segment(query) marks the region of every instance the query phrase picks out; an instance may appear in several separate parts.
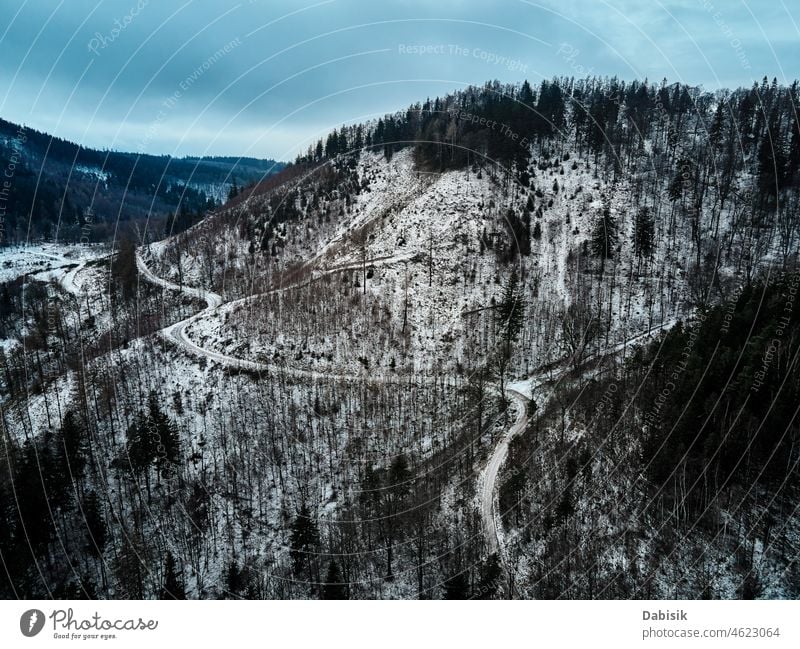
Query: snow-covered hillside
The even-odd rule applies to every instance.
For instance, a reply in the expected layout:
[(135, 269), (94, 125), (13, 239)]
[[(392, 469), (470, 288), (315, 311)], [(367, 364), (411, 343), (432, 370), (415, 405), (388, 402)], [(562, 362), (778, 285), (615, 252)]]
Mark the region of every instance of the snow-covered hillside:
[[(184, 231), (166, 238), (149, 228), (138, 245), (123, 241), (111, 255), (91, 260), (44, 247), (7, 253), (2, 298), (2, 418), (9, 472), (0, 476), (0, 492), (12, 489), (33, 505), (0, 521), (0, 531), (34, 595), (56, 590), (115, 597), (162, 597), (170, 587), (189, 597), (694, 597), (795, 596), (799, 521), (794, 506), (800, 457), (793, 408), (800, 396), (796, 359), (800, 314), (796, 294), (799, 176), (788, 163), (800, 134), (785, 133), (786, 163), (773, 193), (769, 185), (768, 124), (748, 108), (749, 94), (708, 97), (688, 88), (566, 80), (531, 86), (472, 88), (366, 124), (343, 128), (280, 173), (246, 189)], [(25, 548), (60, 556), (56, 543), (81, 556), (85, 577), (54, 560), (37, 582)], [(792, 96), (782, 88), (770, 101), (777, 106)], [(53, 516), (35, 517), (51, 499)], [(30, 481), (33, 465), (49, 478)], [(776, 128), (788, 130), (788, 108)], [(85, 526), (73, 514), (87, 510)]]

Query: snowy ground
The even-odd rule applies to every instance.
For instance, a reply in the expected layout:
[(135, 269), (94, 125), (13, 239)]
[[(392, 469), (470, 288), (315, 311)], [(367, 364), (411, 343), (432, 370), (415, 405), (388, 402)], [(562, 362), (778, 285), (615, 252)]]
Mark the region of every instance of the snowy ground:
[[(29, 275), (35, 279), (42, 281), (48, 281), (52, 279), (60, 281), (79, 264), (106, 255), (107, 251), (104, 246), (94, 245), (78, 245), (46, 243), (23, 246), (17, 246), (5, 248), (0, 248), (0, 283), (11, 281), (23, 275)], [(74, 273), (67, 284), (74, 286)]]
[[(189, 323), (181, 334), (203, 349), (247, 362), (273, 362), (302, 371), (357, 373), (364, 370), (428, 372), (443, 368), (457, 372), (469, 351), (490, 355), (493, 345), (492, 303), (500, 297), (508, 268), (481, 241), (501, 241), (506, 234), (508, 209), (523, 210), (529, 195), (536, 208), (531, 222), (541, 225), (542, 237), (531, 242), (531, 255), (516, 257), (529, 311), (515, 370), (522, 377), (544, 362), (559, 360), (567, 351), (560, 343), (559, 314), (578, 299), (578, 284), (586, 281), (574, 262), (604, 204), (620, 224), (620, 240), (628, 239), (632, 225), (631, 199), (625, 184), (613, 187), (599, 180), (587, 164), (555, 160), (535, 177), (531, 190), (492, 177), (490, 171), (461, 170), (438, 174), (419, 173), (414, 167), (411, 150), (403, 150), (387, 162), (382, 156), (365, 152), (358, 161), (358, 177), (369, 181), (369, 190), (354, 195), (346, 210), (331, 226), (306, 229), (293, 223), (286, 226), (284, 259), (304, 260), (303, 290), (290, 288), (299, 282), (281, 279), (278, 290), (257, 291), (245, 299), (235, 299), (234, 285), (222, 283), (224, 304)], [(635, 272), (632, 252), (623, 244), (588, 300), (604, 308), (609, 329), (599, 344), (604, 348), (679, 316), (686, 297), (686, 260), (661, 245), (653, 264), (659, 273)], [(229, 274), (251, 257), (229, 229), (219, 233), (217, 257), (225, 257)], [(184, 285), (207, 286), (200, 244), (181, 253)], [(155, 272), (175, 283), (178, 273), (168, 254), (176, 245), (164, 242), (150, 246)], [(369, 333), (382, 332), (376, 341)]]

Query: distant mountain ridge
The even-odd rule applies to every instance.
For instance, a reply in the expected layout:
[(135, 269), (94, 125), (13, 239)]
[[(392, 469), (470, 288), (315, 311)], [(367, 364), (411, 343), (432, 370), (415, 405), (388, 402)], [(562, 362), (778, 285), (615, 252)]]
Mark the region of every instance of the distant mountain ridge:
[[(187, 227), (201, 218), (205, 211), (222, 203), (239, 188), (259, 181), (281, 170), (285, 164), (269, 159), (226, 156), (188, 156), (182, 158), (92, 149), (0, 118), (0, 163), (7, 181), (0, 199), (0, 214), (3, 218), (2, 246), (34, 239), (50, 238), (66, 241), (77, 241), (84, 237), (92, 241), (106, 241), (122, 228), (149, 222), (148, 228), (166, 225), (173, 230)], [(167, 215), (177, 214), (178, 218), (166, 220)]]

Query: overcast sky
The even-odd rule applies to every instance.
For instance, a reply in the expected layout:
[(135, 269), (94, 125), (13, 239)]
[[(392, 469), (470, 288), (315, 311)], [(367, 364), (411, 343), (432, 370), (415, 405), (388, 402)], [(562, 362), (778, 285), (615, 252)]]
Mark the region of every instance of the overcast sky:
[(467, 0), (244, 0), (2, 0), (0, 31), (0, 111), (2, 117), (94, 147), (154, 153), (244, 155), (289, 159), (330, 128), (400, 109), (415, 101), (492, 79), (514, 82), (527, 78), (533, 83), (558, 75), (616, 75), (622, 78), (681, 81), (711, 89), (747, 85), (766, 75), (787, 83), (800, 76), (800, 5), (794, 0), (538, 0), (471, 1)]

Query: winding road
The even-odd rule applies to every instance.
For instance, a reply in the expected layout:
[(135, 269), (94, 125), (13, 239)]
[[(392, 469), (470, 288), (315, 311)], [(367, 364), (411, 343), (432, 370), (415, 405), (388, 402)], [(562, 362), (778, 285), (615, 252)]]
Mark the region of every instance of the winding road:
[[(156, 275), (147, 265), (139, 250), (136, 250), (136, 264), (141, 275), (149, 282), (166, 289), (180, 292), (204, 300), (208, 306), (190, 317), (166, 327), (158, 332), (161, 336), (196, 356), (202, 357), (233, 368), (266, 373), (275, 373), (312, 380), (365, 381), (372, 383), (392, 383), (397, 381), (397, 377), (388, 377), (365, 374), (338, 374), (290, 368), (286, 366), (238, 358), (201, 347), (189, 338), (187, 330), (190, 324), (211, 314), (225, 302), (219, 294), (201, 289), (177, 285)], [(359, 262), (352, 262), (322, 269), (317, 276), (297, 283), (271, 289), (266, 292), (227, 302), (228, 305), (303, 286), (315, 281), (326, 275), (338, 272), (361, 269), (365, 265), (374, 267), (412, 260), (413, 255), (404, 255), (380, 257)]]
[[(186, 329), (191, 323), (212, 313), (224, 303), (223, 298), (215, 293), (201, 289), (177, 285), (154, 274), (148, 267), (138, 249), (136, 255), (137, 268), (144, 278), (155, 285), (199, 298), (206, 302), (206, 308), (188, 318), (168, 326), (158, 333), (166, 339), (182, 347), (193, 355), (206, 358), (230, 367), (268, 373), (281, 373), (292, 376), (314, 380), (363, 381), (377, 383), (391, 383), (395, 378), (365, 375), (335, 374), (288, 368), (283, 366), (241, 359), (203, 348), (195, 343), (187, 336)], [(482, 522), (490, 554), (497, 553), (503, 563), (501, 543), (502, 522), (495, 506), (495, 491), (499, 473), (507, 457), (511, 441), (526, 429), (528, 422), (527, 409), (530, 398), (517, 389), (507, 388), (506, 392), (514, 402), (517, 412), (516, 418), (511, 426), (500, 438), (479, 478), (480, 507)], [(584, 363), (620, 352), (632, 344), (660, 330), (671, 327), (678, 320), (672, 319), (626, 339), (622, 342), (584, 358)], [(567, 357), (557, 366), (542, 370), (519, 383), (527, 383), (531, 393), (546, 383), (556, 381), (565, 374), (572, 359)], [(326, 274), (362, 268), (365, 262), (354, 262), (323, 269), (317, 277), (294, 284), (273, 289), (258, 295), (264, 295), (287, 290), (315, 281)], [(396, 257), (384, 257), (366, 261), (370, 265), (382, 265), (410, 260), (412, 256), (404, 255)], [(537, 406), (541, 412), (549, 399), (549, 394)], [(256, 294), (236, 301), (254, 299)], [(560, 367), (557, 374), (552, 373)]]
[(178, 285), (159, 277), (149, 269), (138, 249), (136, 252), (136, 259), (137, 269), (147, 281), (166, 289), (184, 293), (190, 296), (199, 298), (206, 301), (207, 309), (197, 314), (203, 313), (207, 310), (216, 308), (222, 304), (223, 300), (221, 296), (215, 293), (196, 288)]
[[(505, 393), (513, 399), (518, 412), (513, 424), (501, 438), (492, 452), (480, 478), (479, 484), (481, 517), (487, 542), (489, 554), (497, 553), (503, 564), (501, 542), (502, 526), (501, 513), (496, 511), (495, 502), (495, 492), (498, 475), (507, 457), (510, 442), (526, 429), (528, 422), (527, 411), (530, 398), (517, 389), (507, 388)], [(587, 356), (580, 364), (585, 364), (623, 351), (629, 346), (646, 338), (661, 330), (671, 328), (678, 319), (670, 319), (643, 332), (638, 333), (608, 348)], [(528, 384), (531, 395), (539, 388), (547, 383), (558, 382), (568, 371), (572, 358), (566, 358), (557, 366), (543, 370), (520, 382)], [(543, 412), (552, 394), (551, 390), (537, 402), (537, 411)]]
[(527, 407), (530, 400), (520, 392), (508, 388), (506, 392), (514, 401), (518, 411), (516, 419), (507, 432), (502, 435), (489, 459), (481, 477), (481, 515), (490, 554), (498, 553), (500, 545), (499, 532), (502, 528), (502, 523), (499, 519), (495, 520), (494, 493), (498, 474), (507, 457), (510, 442), (516, 436), (525, 430), (528, 423)]

